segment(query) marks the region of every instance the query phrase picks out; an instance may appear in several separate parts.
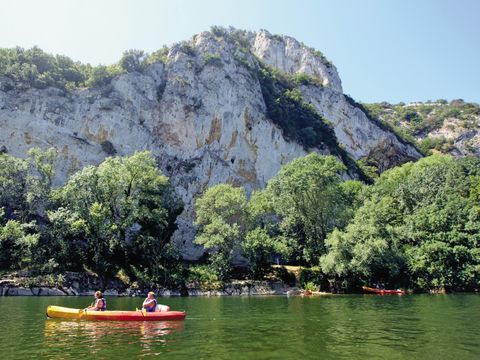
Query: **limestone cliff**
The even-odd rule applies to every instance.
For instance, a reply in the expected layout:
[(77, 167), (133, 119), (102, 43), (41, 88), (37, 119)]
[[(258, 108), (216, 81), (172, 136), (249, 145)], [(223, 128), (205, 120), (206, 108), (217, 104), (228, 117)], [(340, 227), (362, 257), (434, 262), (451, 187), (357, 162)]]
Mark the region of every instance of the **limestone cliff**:
[(265, 31), (255, 33), (234, 31), (200, 33), (187, 42), (180, 43), (171, 47), (166, 60), (149, 65), (141, 72), (128, 72), (117, 76), (106, 86), (65, 91), (54, 88), (40, 89), (17, 89), (9, 78), (0, 76), (0, 148), (12, 155), (23, 157), (30, 147), (57, 147), (59, 155), (56, 184), (60, 184), (71, 174), (86, 165), (100, 163), (107, 155), (128, 155), (138, 150), (150, 150), (158, 159), (159, 166), (169, 176), (187, 206), (178, 221), (179, 229), (175, 236), (176, 241), (184, 244), (184, 257), (195, 260), (203, 251), (192, 243), (194, 232), (192, 224), (194, 199), (208, 187), (221, 182), (228, 182), (246, 187), (247, 191), (263, 186), (287, 162), (310, 151), (332, 153), (330, 148), (307, 149), (287, 137), (267, 116), (263, 90), (256, 74), (260, 61), (289, 74), (306, 74), (315, 79), (315, 83), (299, 86), (303, 99), (332, 124), (338, 142), (354, 160), (367, 157), (373, 153), (383, 154), (384, 169), (421, 156), (414, 147), (400, 140), (393, 133), (373, 122), (356, 106), (343, 95), (340, 79), (334, 65), (327, 61), (321, 54), (289, 37), (274, 36)]

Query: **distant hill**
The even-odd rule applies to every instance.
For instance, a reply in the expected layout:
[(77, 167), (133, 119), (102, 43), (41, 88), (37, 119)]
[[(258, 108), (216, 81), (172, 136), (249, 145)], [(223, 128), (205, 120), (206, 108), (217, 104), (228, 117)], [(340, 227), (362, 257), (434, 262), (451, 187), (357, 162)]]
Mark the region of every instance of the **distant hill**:
[(385, 102), (369, 104), (362, 104), (369, 116), (378, 120), (390, 126), (405, 139), (414, 143), (426, 154), (433, 152), (449, 153), (457, 157), (471, 155), (480, 157), (480, 106), (475, 103), (469, 103), (460, 99), (449, 102), (441, 99), (434, 102), (421, 102), (405, 104), (390, 104)]

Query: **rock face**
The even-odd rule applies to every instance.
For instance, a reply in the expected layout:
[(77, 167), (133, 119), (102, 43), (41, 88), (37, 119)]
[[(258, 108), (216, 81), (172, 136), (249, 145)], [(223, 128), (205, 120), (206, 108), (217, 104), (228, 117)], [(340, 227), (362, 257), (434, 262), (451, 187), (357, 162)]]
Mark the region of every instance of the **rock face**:
[(316, 110), (332, 123), (339, 142), (353, 159), (358, 159), (375, 153), (383, 155), (384, 168), (422, 156), (410, 145), (402, 142), (393, 134), (370, 121), (361, 110), (351, 104), (342, 92), (341, 82), (335, 67), (320, 54), (289, 37), (272, 36), (266, 31), (245, 34), (243, 48), (233, 41), (230, 34), (218, 36), (211, 32), (199, 33), (188, 42), (174, 45), (170, 50), (166, 64), (159, 62), (150, 65), (141, 73), (125, 73), (116, 77), (107, 86), (68, 92), (52, 88), (20, 90), (8, 86), (9, 79), (0, 77), (0, 149), (14, 156), (24, 157), (30, 147), (47, 148), (53, 146), (58, 149), (59, 155), (56, 184), (62, 184), (69, 175), (90, 164), (97, 164), (110, 155), (128, 155), (140, 150), (149, 150), (157, 157), (159, 166), (171, 179), (186, 206), (178, 221), (179, 227), (174, 240), (184, 245), (184, 258), (196, 259), (203, 253), (203, 249), (193, 244), (194, 230), (192, 223), (194, 199), (208, 187), (224, 181), (243, 186), (249, 191), (263, 186), (283, 165), (295, 158), (307, 154), (307, 150), (295, 142), (286, 140), (280, 128), (267, 118), (261, 87), (253, 69), (258, 68), (258, 59), (279, 70), (293, 74), (305, 73), (317, 79), (320, 86), (307, 85), (300, 88), (306, 102), (310, 102)]
[(312, 49), (307, 47), (293, 38), (286, 36), (273, 36), (265, 30), (261, 30), (253, 37), (251, 49), (253, 53), (267, 64), (281, 71), (292, 74), (298, 74), (302, 73), (317, 78), (324, 87), (328, 87), (338, 92), (342, 92), (341, 82), (335, 66), (326, 60), (321, 53)]
[[(11, 273), (0, 277), (0, 296), (88, 296), (93, 297), (96, 290), (103, 289), (103, 294), (108, 297), (113, 296), (145, 296), (152, 288), (147, 288), (129, 287), (118, 279), (114, 278), (101, 280), (96, 276), (87, 273), (69, 272), (62, 274), (62, 284), (47, 284), (48, 276), (34, 276), (26, 270), (16, 273)], [(173, 289), (163, 288), (157, 290), (157, 295), (162, 297), (171, 296), (240, 296), (263, 295), (299, 295), (303, 293), (298, 287), (276, 280), (263, 281), (251, 280), (233, 280), (218, 287), (206, 288), (197, 282), (188, 283), (185, 287)], [(50, 281), (55, 278), (50, 275)], [(56, 275), (57, 280), (61, 275)]]

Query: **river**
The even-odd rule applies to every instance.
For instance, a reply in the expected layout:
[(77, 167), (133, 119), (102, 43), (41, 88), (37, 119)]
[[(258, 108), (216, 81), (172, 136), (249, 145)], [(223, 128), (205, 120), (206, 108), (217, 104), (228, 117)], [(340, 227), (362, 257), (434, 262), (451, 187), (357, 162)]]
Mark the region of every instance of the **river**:
[[(49, 304), (83, 308), (92, 300), (84, 297), (0, 297), (0, 359), (123, 359), (157, 357), (163, 359), (397, 359), (480, 359), (480, 296), (473, 294), (451, 295), (409, 295), (405, 296), (345, 295), (314, 297), (209, 297), (165, 298), (160, 301), (175, 310), (187, 310), (186, 321), (158, 322), (95, 322), (46, 319), (45, 312)], [(108, 298), (108, 309), (134, 309), (141, 306), (142, 298)]]

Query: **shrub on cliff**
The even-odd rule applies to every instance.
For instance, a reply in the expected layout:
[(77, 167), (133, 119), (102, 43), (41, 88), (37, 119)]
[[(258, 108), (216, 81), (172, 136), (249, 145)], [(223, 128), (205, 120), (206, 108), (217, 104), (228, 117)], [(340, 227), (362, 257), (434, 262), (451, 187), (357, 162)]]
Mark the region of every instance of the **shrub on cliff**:
[(145, 66), (145, 61), (148, 55), (144, 51), (135, 49), (131, 49), (124, 52), (119, 62), (119, 66), (126, 72), (142, 72)]
[[(335, 153), (339, 153), (339, 146), (331, 124), (321, 116), (310, 106), (304, 101), (300, 91), (296, 88), (295, 79), (291, 79), (277, 70), (272, 69), (267, 66), (260, 63), (258, 74), (263, 96), (267, 109), (267, 116), (283, 130), (284, 136), (297, 142), (307, 148), (327, 148)], [(299, 82), (305, 81), (301, 78)]]
[(14, 80), (17, 85), (29, 87), (44, 88), (51, 86), (59, 87), (64, 89), (68, 87), (77, 87), (84, 83), (87, 78), (86, 65), (76, 62), (65, 56), (57, 55), (56, 56), (46, 53), (37, 47), (29, 49), (25, 49), (19, 47), (11, 49), (0, 49), (0, 75), (6, 76)]

